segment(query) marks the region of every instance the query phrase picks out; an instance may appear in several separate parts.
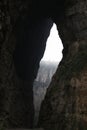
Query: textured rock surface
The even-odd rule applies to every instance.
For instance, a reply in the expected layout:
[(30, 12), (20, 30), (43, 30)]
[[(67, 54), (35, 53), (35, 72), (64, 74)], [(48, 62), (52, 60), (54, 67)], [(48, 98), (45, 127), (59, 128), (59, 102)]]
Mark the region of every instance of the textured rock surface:
[(59, 33), (65, 48), (63, 52), (64, 57), (60, 64), (58, 69), (48, 89), (45, 99), (42, 104), (39, 120), (39, 125), (47, 129), (58, 130), (86, 130), (87, 128), (87, 78), (87, 19), (86, 21), (87, 15), (87, 9), (86, 4), (87, 6), (87, 1), (78, 1), (72, 0), (74, 1), (69, 1), (67, 0), (65, 4), (65, 17), (64, 21), (63, 18), (60, 24), (56, 17), (55, 16), (55, 21), (58, 27)]
[(46, 40), (49, 34), (52, 23), (48, 18), (42, 18), (35, 15), (36, 11), (33, 11), (33, 6), (32, 9), (32, 15), (30, 10), (31, 8), (31, 1), (23, 0), (16, 1), (14, 0), (2, 0), (4, 1), (0, 1), (0, 126), (3, 127), (18, 127), (31, 128), (33, 125), (34, 110), (33, 101), (33, 81), (36, 76), (39, 65), (40, 60), (43, 55), (44, 50), (45, 48)]
[[(15, 48), (16, 42), (16, 38), (14, 34), (15, 30), (15, 26), (19, 16), (21, 15), (21, 11), (24, 11), (25, 14), (27, 7), (26, 1), (24, 2), (20, 0), (20, 1), (2, 0), (1, 2), (0, 0), (0, 128), (4, 127), (15, 126), (20, 126), (26, 125), (26, 127), (28, 126), (32, 127), (32, 123), (31, 123), (33, 119), (32, 113), (34, 113), (32, 92), (32, 88), (31, 83), (26, 83), (20, 79), (18, 77), (15, 71), (14, 65), (13, 62), (13, 52)], [(28, 117), (24, 117), (24, 116), (27, 111), (27, 115), (31, 115)], [(29, 93), (27, 96), (26, 90), (26, 88)], [(23, 88), (25, 87), (25, 93), (23, 89)], [(29, 104), (25, 103), (27, 102), (28, 99)], [(27, 85), (31, 87), (29, 87), (27, 89)], [(26, 4), (26, 9), (25, 7)], [(25, 95), (26, 92), (26, 97)], [(24, 96), (25, 98), (22, 97)], [(27, 97), (27, 101), (26, 99)], [(24, 102), (23, 100), (24, 98)], [(29, 121), (26, 121), (27, 120)]]
[[(87, 0), (56, 0), (52, 1), (48, 0), (14, 0), (1, 0), (0, 3), (0, 128), (5, 127), (32, 127), (33, 123), (33, 116), (34, 112), (33, 101), (32, 84), (37, 72), (39, 65), (40, 60), (43, 54), (45, 47), (46, 40), (49, 34), (50, 29), (53, 23), (49, 23), (48, 17), (51, 17), (52, 19), (57, 25), (58, 30), (64, 46), (63, 54), (64, 56), (62, 61), (60, 64), (58, 69), (48, 90), (44, 101), (42, 104), (39, 121), (39, 126), (43, 127), (47, 129), (60, 130), (87, 130), (87, 95), (86, 97), (87, 91)], [(26, 53), (25, 52), (23, 56), (23, 47)], [(29, 55), (29, 62), (27, 62), (28, 58), (27, 55)], [(29, 42), (32, 41), (31, 44), (27, 44)], [(12, 58), (14, 53), (14, 59)]]

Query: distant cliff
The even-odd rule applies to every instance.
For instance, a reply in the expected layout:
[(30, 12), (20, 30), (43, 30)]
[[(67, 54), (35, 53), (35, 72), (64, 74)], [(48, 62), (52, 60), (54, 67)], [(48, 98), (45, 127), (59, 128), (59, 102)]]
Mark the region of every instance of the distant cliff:
[(42, 61), (40, 64), (40, 68), (39, 68), (37, 76), (34, 82), (33, 88), (34, 94), (34, 99), (35, 113), (35, 122), (34, 120), (36, 126), (37, 120), (38, 122), (38, 117), (41, 103), (45, 96), (47, 88), (49, 85), (51, 81), (51, 79), (55, 72), (57, 68), (58, 64), (59, 63), (48, 62)]

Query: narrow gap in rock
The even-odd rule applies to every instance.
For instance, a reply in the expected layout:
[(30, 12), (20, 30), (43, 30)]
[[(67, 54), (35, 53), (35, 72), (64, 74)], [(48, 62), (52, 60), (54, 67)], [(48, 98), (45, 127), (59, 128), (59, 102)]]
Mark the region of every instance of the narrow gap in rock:
[(51, 29), (50, 34), (47, 41), (46, 46), (45, 52), (43, 57), (41, 61), (40, 62), (40, 68), (39, 68), (37, 76), (34, 82), (33, 88), (34, 96), (34, 104), (35, 110), (34, 125), (35, 126), (37, 125), (38, 119), (41, 103), (43, 100), (45, 96), (46, 92), (47, 89), (51, 81), (52, 77), (56, 71), (56, 69), (57, 69), (60, 62), (62, 58), (62, 54), (63, 46), (60, 38), (59, 37), (57, 29), (56, 24), (54, 23)]

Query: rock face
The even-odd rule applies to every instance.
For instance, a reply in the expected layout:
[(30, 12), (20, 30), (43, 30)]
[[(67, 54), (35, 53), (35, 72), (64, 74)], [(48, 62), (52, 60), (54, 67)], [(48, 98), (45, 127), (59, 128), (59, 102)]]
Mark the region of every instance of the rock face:
[(40, 61), (43, 55), (47, 38), (49, 36), (50, 30), (52, 26), (52, 21), (56, 23), (58, 31), (64, 47), (63, 54), (63, 58), (55, 75), (53, 78), (52, 82), (47, 91), (46, 97), (42, 104), (39, 120), (38, 126), (43, 127), (46, 129), (61, 130), (86, 130), (87, 128), (87, 67), (87, 0), (41, 0), (43, 1), (37, 0), (1, 0), (0, 3), (0, 127), (4, 126), (5, 127), (18, 127), (29, 128), (33, 126), (34, 109), (33, 102), (33, 89), (32, 85), (37, 73)]
[(48, 130), (48, 129), (57, 130), (86, 130), (87, 128), (87, 99), (87, 50), (87, 26), (86, 21), (87, 15), (86, 13), (87, 9), (86, 4), (87, 6), (87, 1), (78, 1), (72, 0), (74, 1), (69, 1), (67, 0), (65, 3), (65, 11), (64, 16), (65, 14), (65, 19), (62, 19), (61, 23), (60, 24), (58, 20), (57, 22), (57, 17), (55, 17), (55, 21), (57, 25), (59, 32), (61, 38), (64, 46), (63, 57), (64, 55), (62, 62), (61, 62), (57, 71), (47, 91), (47, 93), (42, 105), (40, 113), (39, 122), (38, 124)]
[(38, 71), (38, 73), (33, 85), (33, 89), (34, 95), (33, 93), (34, 97), (34, 107), (35, 111), (34, 122), (34, 126), (38, 126), (37, 125), (39, 114), (40, 109), (42, 101), (43, 101), (46, 93), (46, 91), (51, 81), (51, 79), (55, 72), (57, 68), (58, 64), (59, 63), (55, 63), (47, 61), (41, 61), (40, 63), (40, 67)]
[(14, 1), (16, 0), (11, 1), (3, 0), (5, 1), (0, 1), (0, 14), (1, 19), (0, 24), (0, 38), (1, 42), (0, 43), (0, 125), (6, 127), (30, 128), (33, 127), (34, 114), (33, 97), (33, 82), (37, 74), (37, 72), (39, 67), (39, 63), (43, 55), (45, 49), (46, 41), (49, 35), (51, 27), (53, 23), (50, 19), (42, 17), (43, 16), (40, 17), (34, 14), (33, 8), (33, 4), (32, 7), (32, 13), (31, 15), (30, 7), (31, 1), (25, 1), (19, 0), (21, 1)]

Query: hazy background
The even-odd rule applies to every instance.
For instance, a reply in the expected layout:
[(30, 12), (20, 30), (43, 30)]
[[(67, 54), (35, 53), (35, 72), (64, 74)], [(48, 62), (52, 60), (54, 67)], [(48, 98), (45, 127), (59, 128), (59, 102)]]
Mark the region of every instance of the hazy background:
[(54, 23), (52, 29), (51, 27), (50, 35), (47, 41), (46, 46), (45, 52), (43, 57), (40, 63), (40, 67), (38, 71), (37, 77), (34, 82), (33, 88), (34, 94), (34, 99), (35, 113), (35, 117), (34, 124), (36, 125), (38, 120), (39, 112), (42, 100), (44, 99), (46, 92), (47, 88), (49, 85), (51, 81), (51, 79), (54, 74), (55, 73), (59, 63), (61, 61), (62, 57), (62, 52), (63, 46), (61, 41), (58, 35), (58, 33), (57, 28), (55, 24)]

